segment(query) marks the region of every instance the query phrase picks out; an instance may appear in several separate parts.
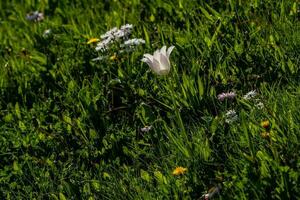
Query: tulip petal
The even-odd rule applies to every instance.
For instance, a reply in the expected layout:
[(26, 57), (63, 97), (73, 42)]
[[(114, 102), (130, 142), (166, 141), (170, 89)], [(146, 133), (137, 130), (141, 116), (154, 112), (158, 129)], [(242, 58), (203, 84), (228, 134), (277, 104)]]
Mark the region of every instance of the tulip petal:
[(163, 54), (161, 54), (160, 57), (160, 62), (161, 66), (160, 64), (160, 69), (165, 71), (168, 72), (170, 71), (170, 62), (168, 58)]
[(152, 64), (152, 62), (148, 59), (150, 58), (144, 58), (142, 59), (141, 60), (141, 61), (147, 63), (150, 67)]
[(152, 64), (151, 66), (150, 64), (151, 69), (156, 73), (159, 75), (161, 75), (160, 72), (160, 62), (156, 59), (154, 57)]
[(154, 53), (153, 58), (154, 56), (154, 60), (155, 58), (159, 63), (160, 59), (160, 50), (156, 50)]
[(146, 59), (147, 57), (152, 63), (153, 59), (153, 56), (150, 54), (145, 54), (143, 55)]
[(171, 53), (175, 47), (173, 46), (172, 46), (168, 48), (167, 53), (167, 57), (168, 59)]
[(163, 46), (160, 51), (160, 53), (166, 56), (167, 56), (166, 47), (167, 46)]

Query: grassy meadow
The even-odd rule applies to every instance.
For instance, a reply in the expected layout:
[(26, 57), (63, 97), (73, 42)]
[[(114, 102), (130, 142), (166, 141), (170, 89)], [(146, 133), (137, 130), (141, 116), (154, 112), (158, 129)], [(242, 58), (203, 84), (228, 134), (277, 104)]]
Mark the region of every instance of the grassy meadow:
[[(294, 0), (87, 0), (0, 0), (0, 199), (41, 199), (62, 200), (71, 199), (106, 200), (121, 199), (189, 199), (193, 200), (208, 199), (300, 199), (300, 1)], [(163, 75), (157, 73), (142, 60), (144, 54), (152, 54), (164, 46), (175, 47), (170, 55), (170, 71)], [(127, 24), (133, 27), (127, 36), (111, 41), (105, 49), (96, 51), (107, 32), (115, 27), (119, 28)], [(126, 45), (125, 41), (136, 38), (141, 39), (140, 44)], [(36, 19), (34, 11), (42, 12)]]

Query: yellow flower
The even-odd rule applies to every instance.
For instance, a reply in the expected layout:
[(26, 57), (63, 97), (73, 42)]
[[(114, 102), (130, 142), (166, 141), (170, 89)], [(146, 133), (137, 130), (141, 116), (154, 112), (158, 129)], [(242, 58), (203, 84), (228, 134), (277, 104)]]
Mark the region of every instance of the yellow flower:
[(265, 120), (261, 122), (261, 126), (266, 129), (269, 129), (270, 128), (270, 124), (269, 120)]
[(115, 53), (114, 55), (110, 57), (110, 60), (114, 61), (112, 60), (117, 60), (117, 57)]
[(262, 138), (265, 139), (269, 139), (270, 137), (270, 133), (268, 132), (262, 132), (261, 135)]
[(92, 38), (88, 40), (87, 44), (95, 43), (99, 41), (99, 39), (97, 38)]
[(181, 167), (176, 167), (173, 172), (172, 174), (175, 175), (180, 175), (184, 174), (187, 170), (187, 168)]

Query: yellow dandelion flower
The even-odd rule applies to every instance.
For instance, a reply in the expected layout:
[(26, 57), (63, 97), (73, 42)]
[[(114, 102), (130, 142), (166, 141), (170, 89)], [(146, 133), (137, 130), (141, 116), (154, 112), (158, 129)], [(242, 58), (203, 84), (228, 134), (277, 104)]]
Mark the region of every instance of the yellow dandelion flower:
[(99, 39), (97, 38), (92, 38), (88, 40), (87, 44), (95, 43), (99, 41)]
[(262, 132), (261, 135), (261, 137), (265, 139), (269, 139), (270, 137), (270, 133), (268, 132)]
[(184, 174), (187, 170), (187, 168), (181, 167), (176, 167), (173, 171), (173, 173), (171, 174), (176, 175), (180, 175)]
[(269, 120), (265, 120), (261, 122), (261, 126), (266, 129), (269, 129), (270, 128), (270, 124)]
[(109, 59), (113, 61), (113, 60), (117, 60), (117, 57), (115, 53), (114, 55), (109, 58)]

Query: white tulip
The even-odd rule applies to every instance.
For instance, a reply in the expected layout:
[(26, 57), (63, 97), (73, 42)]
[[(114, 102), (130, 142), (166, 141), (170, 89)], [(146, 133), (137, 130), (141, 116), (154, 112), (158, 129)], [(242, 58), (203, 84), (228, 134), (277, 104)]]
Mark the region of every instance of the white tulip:
[(171, 53), (174, 48), (174, 46), (172, 46), (167, 49), (166, 50), (166, 46), (163, 46), (160, 50), (156, 50), (153, 55), (148, 54), (144, 54), (144, 58), (140, 61), (147, 63), (154, 72), (159, 75), (167, 75), (170, 71), (170, 64), (169, 57)]

